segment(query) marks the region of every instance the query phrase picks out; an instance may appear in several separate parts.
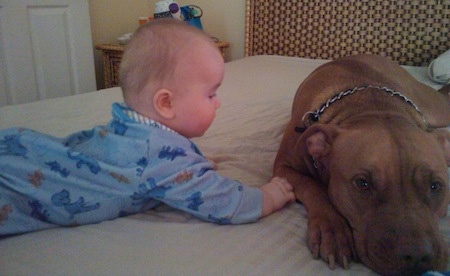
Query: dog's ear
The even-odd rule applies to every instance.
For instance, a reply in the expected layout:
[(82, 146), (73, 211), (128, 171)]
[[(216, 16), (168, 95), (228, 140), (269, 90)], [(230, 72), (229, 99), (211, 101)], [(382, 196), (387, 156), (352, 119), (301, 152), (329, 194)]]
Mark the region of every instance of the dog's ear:
[(308, 154), (314, 158), (315, 160), (319, 160), (325, 157), (330, 153), (333, 141), (338, 133), (338, 126), (331, 124), (317, 124), (310, 127), (303, 133), (302, 138), (304, 141)]
[(433, 130), (434, 135), (436, 136), (443, 149), (444, 154), (446, 161), (448, 167), (450, 167), (450, 127), (446, 128), (442, 128)]

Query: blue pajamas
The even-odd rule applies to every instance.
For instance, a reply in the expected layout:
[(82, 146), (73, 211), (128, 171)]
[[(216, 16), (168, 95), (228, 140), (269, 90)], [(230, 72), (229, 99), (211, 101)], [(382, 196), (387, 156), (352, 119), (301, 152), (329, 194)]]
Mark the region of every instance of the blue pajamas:
[(64, 138), (53, 137), (27, 129), (15, 128), (0, 131), (0, 236), (28, 232), (60, 226), (72, 226), (95, 223), (148, 210), (163, 203), (191, 214), (203, 220), (223, 224), (237, 224), (255, 221), (260, 217), (262, 209), (262, 194), (259, 189), (242, 185), (238, 182), (219, 175), (213, 170), (213, 166), (190, 140), (149, 119), (144, 124), (131, 115), (134, 113), (122, 104), (113, 104), (113, 118), (107, 125), (76, 133)]

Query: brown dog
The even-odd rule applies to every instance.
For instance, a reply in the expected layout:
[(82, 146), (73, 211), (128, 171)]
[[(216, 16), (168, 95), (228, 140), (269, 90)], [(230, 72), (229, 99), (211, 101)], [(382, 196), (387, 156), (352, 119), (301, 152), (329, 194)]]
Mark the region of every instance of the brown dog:
[(294, 186), (297, 199), (303, 203), (308, 213), (308, 244), (315, 258), (321, 257), (333, 268), (336, 261), (346, 269), (349, 260), (359, 260), (375, 271), (382, 274), (415, 274), (430, 270), (445, 270), (448, 258), (447, 246), (438, 230), (438, 219), (445, 216), (449, 200), (448, 158), (444, 154), (445, 133), (432, 130), (450, 125), (450, 103), (446, 96), (418, 82), (400, 66), (386, 58), (369, 55), (360, 55), (345, 58), (328, 63), (318, 68), (300, 85), (294, 100), (291, 119), (286, 129), (274, 166), (274, 175), (287, 178)]

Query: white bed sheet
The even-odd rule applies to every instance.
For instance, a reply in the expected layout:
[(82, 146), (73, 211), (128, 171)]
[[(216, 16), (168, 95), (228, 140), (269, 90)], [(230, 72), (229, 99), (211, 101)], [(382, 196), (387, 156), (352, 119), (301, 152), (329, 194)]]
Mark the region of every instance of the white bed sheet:
[[(165, 207), (139, 214), (102, 223), (71, 228), (59, 228), (7, 238), (0, 240), (0, 275), (257, 275), (375, 275), (361, 264), (352, 263), (349, 270), (337, 268), (331, 272), (324, 262), (312, 259), (304, 238), (307, 223), (306, 212), (300, 204), (294, 203), (281, 211), (252, 224), (222, 226), (203, 222), (184, 213)], [(194, 139), (204, 153), (218, 163), (218, 172), (249, 185), (260, 185), (270, 180), (273, 161), (283, 134), (284, 127), (289, 118), (293, 98), (298, 86), (305, 77), (324, 61), (274, 56), (255, 56), (227, 63), (225, 79), (218, 93), (222, 103), (215, 121), (204, 137)], [(23, 126), (58, 136), (64, 136), (72, 132), (105, 123), (110, 119), (110, 103), (122, 100), (119, 87), (91, 93), (21, 105), (0, 108), (0, 129), (12, 126)], [(419, 79), (432, 85), (426, 77), (426, 68), (407, 68)], [(450, 217), (441, 220), (441, 228), (450, 246)]]

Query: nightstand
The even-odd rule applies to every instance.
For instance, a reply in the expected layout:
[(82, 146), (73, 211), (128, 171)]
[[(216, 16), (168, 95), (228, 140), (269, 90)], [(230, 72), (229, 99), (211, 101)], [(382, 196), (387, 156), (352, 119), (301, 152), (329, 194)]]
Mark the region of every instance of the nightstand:
[[(117, 44), (101, 44), (96, 46), (96, 49), (102, 51), (103, 57), (104, 82), (105, 89), (106, 88), (114, 87), (119, 85), (119, 71), (120, 63), (125, 45)], [(227, 42), (221, 41), (216, 42), (216, 43), (221, 52), (223, 57), (225, 58), (225, 49), (231, 45)]]

